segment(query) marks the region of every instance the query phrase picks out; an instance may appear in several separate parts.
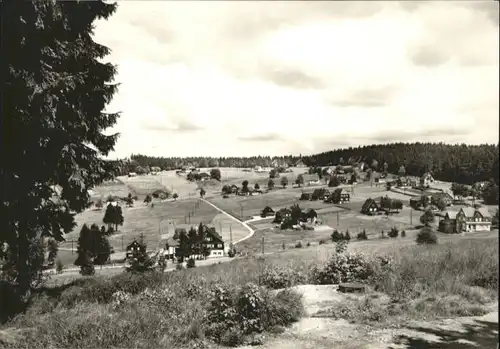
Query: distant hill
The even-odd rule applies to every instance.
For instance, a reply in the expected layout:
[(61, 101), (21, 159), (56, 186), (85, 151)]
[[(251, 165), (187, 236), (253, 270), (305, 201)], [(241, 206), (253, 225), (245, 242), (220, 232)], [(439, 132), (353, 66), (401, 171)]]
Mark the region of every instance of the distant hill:
[(272, 166), (274, 160), (282, 164), (287, 164), (291, 166), (300, 159), (308, 166), (327, 166), (336, 165), (340, 163), (349, 164), (364, 162), (369, 166), (375, 165), (375, 169), (380, 171), (384, 169), (385, 162), (389, 173), (398, 173), (400, 167), (404, 166), (407, 175), (419, 176), (428, 171), (438, 180), (470, 184), (480, 181), (486, 181), (492, 179), (498, 183), (499, 173), (499, 145), (453, 145), (441, 143), (392, 143), (340, 149), (307, 156), (292, 156), (272, 157), (266, 156), (244, 157), (199, 157), (177, 158), (155, 157), (143, 155), (132, 155), (129, 161), (120, 161), (120, 173), (136, 172), (137, 167), (142, 169), (157, 166), (165, 170), (179, 168), (184, 166), (193, 167), (247, 167), (260, 166), (265, 167)]
[(376, 170), (382, 170), (386, 162), (389, 173), (397, 173), (402, 164), (405, 168), (406, 174), (419, 176), (428, 171), (432, 173), (435, 179), (466, 184), (493, 179), (498, 182), (499, 174), (499, 145), (452, 145), (440, 143), (392, 143), (335, 150), (322, 153), (304, 158), (304, 162), (310, 165), (338, 164), (343, 161), (344, 163), (364, 161), (369, 167), (376, 159)]

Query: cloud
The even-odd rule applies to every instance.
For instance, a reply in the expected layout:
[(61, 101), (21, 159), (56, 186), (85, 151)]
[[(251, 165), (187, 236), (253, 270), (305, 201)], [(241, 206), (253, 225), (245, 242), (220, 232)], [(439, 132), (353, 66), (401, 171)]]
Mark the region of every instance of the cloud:
[(186, 132), (191, 132), (200, 131), (204, 128), (185, 120), (180, 120), (176, 125), (172, 126), (167, 126), (160, 124), (153, 124), (148, 122), (142, 125), (142, 129), (146, 131), (163, 132), (170, 131), (181, 132), (185, 133)]
[(356, 91), (352, 91), (349, 95), (343, 97), (330, 100), (330, 102), (333, 106), (342, 107), (357, 107), (361, 108), (382, 107), (388, 104), (395, 92), (395, 87), (378, 87), (380, 88), (366, 89), (361, 89)]
[(412, 61), (415, 65), (419, 66), (423, 66), (432, 67), (439, 66), (447, 62), (451, 58), (447, 56), (442, 52), (431, 45), (417, 47), (412, 55)]
[(278, 141), (282, 140), (282, 136), (276, 133), (267, 133), (265, 134), (260, 134), (249, 136), (242, 136), (237, 138), (242, 141), (253, 142), (263, 142)]
[(266, 79), (276, 84), (284, 87), (288, 87), (300, 89), (320, 89), (323, 85), (320, 79), (312, 76), (298, 68), (289, 67), (276, 65), (276, 66), (267, 65), (261, 67), (261, 76)]
[(212, 155), (217, 156), (246, 156), (318, 152), (341, 146), (352, 146), (390, 140), (462, 142), (479, 143), (498, 141), (499, 57), (498, 21), (494, 11), (498, 5), (484, 2), (215, 2), (149, 2), (120, 2), (117, 12), (107, 21), (99, 21), (96, 26), (95, 39), (113, 50), (107, 59), (118, 66), (119, 92), (106, 110), (122, 110), (122, 115), (112, 131), (121, 133), (113, 156), (126, 156), (133, 152), (162, 156)]

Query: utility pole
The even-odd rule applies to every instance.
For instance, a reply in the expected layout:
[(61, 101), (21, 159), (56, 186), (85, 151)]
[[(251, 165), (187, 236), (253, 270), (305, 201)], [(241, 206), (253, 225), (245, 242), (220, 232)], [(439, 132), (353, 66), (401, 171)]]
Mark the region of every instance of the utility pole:
[(121, 243), (122, 251), (124, 251), (124, 239), (123, 234), (121, 238)]
[(71, 244), (72, 248), (71, 246), (72, 255), (74, 253), (73, 244), (74, 240), (71, 240)]
[(414, 225), (412, 223), (412, 214), (413, 210), (414, 209), (410, 208), (410, 225)]
[(339, 225), (339, 213), (338, 210), (336, 216), (337, 214), (337, 228)]
[(264, 255), (264, 235), (261, 240), (262, 255)]
[(232, 224), (230, 224), (230, 245), (232, 248)]

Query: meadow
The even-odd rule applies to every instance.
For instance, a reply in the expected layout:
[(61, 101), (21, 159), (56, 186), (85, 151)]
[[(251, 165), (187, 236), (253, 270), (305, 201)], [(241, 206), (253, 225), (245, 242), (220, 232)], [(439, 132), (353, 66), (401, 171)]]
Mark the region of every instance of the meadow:
[(314, 188), (303, 188), (275, 189), (267, 193), (253, 196), (240, 196), (232, 195), (227, 198), (220, 196), (211, 197), (207, 199), (213, 204), (239, 219), (245, 220), (250, 219), (255, 216), (259, 216), (261, 212), (266, 206), (270, 206), (274, 211), (297, 204), (304, 210), (311, 209), (319, 210), (335, 207), (334, 205), (325, 203), (321, 200), (313, 201), (300, 201), (299, 199), (302, 192), (312, 192)]
[[(299, 293), (291, 291), (277, 293), (265, 291), (280, 285), (313, 284), (319, 282), (314, 271), (325, 266), (336, 255), (334, 244), (291, 250), (257, 258), (238, 258), (228, 263), (163, 274), (154, 273), (138, 275), (125, 273), (109, 278), (97, 277), (82, 279), (63, 287), (41, 290), (34, 298), (26, 312), (0, 326), (0, 342), (11, 349), (72, 347), (77, 348), (99, 347), (104, 348), (132, 347), (137, 348), (165, 347), (190, 348), (217, 348), (210, 336), (218, 329), (227, 335), (221, 339), (233, 345), (243, 343), (244, 334), (233, 325), (233, 331), (225, 332), (229, 322), (217, 318), (218, 311), (233, 309), (228, 305), (231, 299), (242, 302), (251, 295), (256, 296), (254, 310), (261, 320), (256, 320), (265, 332), (280, 333), (284, 327), (300, 319), (303, 313)], [(368, 261), (384, 255), (390, 262), (390, 268), (373, 268), (365, 282), (369, 287), (367, 294), (351, 298), (342, 304), (326, 305), (313, 316), (321, 317), (340, 318), (375, 329), (393, 326), (402, 326), (411, 321), (485, 314), (497, 302), (498, 282), (498, 236), (481, 239), (457, 239), (432, 246), (402, 246), (388, 244), (384, 250), (371, 250), (363, 245), (363, 257)]]
[[(185, 227), (189, 224), (212, 224), (213, 219), (217, 216), (219, 212), (211, 206), (197, 199), (190, 199), (186, 200), (165, 202), (155, 202), (154, 207), (150, 205), (147, 206), (139, 200), (133, 207), (127, 207), (122, 205), (124, 219), (124, 223), (109, 239), (111, 244), (116, 252), (123, 252), (128, 244), (139, 237), (143, 233), (145, 241), (150, 248), (156, 248), (160, 240), (160, 236), (166, 234), (173, 235), (174, 227)], [(72, 232), (65, 236), (66, 242), (61, 244), (60, 248), (69, 249), (72, 247), (71, 241), (73, 241), (73, 248), (76, 249), (76, 242), (83, 224), (91, 225), (92, 224), (103, 225), (102, 221), (105, 212), (105, 208), (99, 210), (95, 209), (85, 211), (75, 217), (77, 225)], [(67, 256), (71, 252), (65, 251), (63, 254)], [(236, 229), (237, 222), (234, 222), (235, 228)], [(198, 202), (199, 207), (195, 207)]]
[[(197, 183), (199, 187), (203, 187), (206, 191), (208, 197), (220, 195), (222, 186), (227, 185), (233, 185), (241, 186), (241, 183), (246, 179), (249, 183), (249, 187), (253, 188), (256, 183), (263, 189), (267, 187), (269, 180), (269, 168), (264, 172), (246, 171), (242, 168), (219, 168), (221, 172), (221, 181), (209, 180)], [(309, 169), (305, 168), (291, 168), (292, 172), (280, 173), (279, 176), (288, 178), (289, 183), (289, 187), (291, 187), (298, 175), (306, 173)], [(274, 180), (276, 188), (280, 186), (280, 178), (275, 178)], [(209, 173), (210, 169), (201, 169)]]

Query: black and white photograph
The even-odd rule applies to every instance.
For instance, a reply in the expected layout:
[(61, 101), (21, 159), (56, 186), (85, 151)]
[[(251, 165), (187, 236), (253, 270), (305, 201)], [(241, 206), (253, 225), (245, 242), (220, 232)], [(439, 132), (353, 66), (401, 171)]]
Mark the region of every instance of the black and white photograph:
[(0, 168), (0, 349), (224, 349), (498, 349), (499, 251), (499, 114), (500, 78), (499, 1), (490, 0), (436, 1), (366, 1), (0, 0), (0, 62), (4, 84), (0, 92), (1, 163)]

